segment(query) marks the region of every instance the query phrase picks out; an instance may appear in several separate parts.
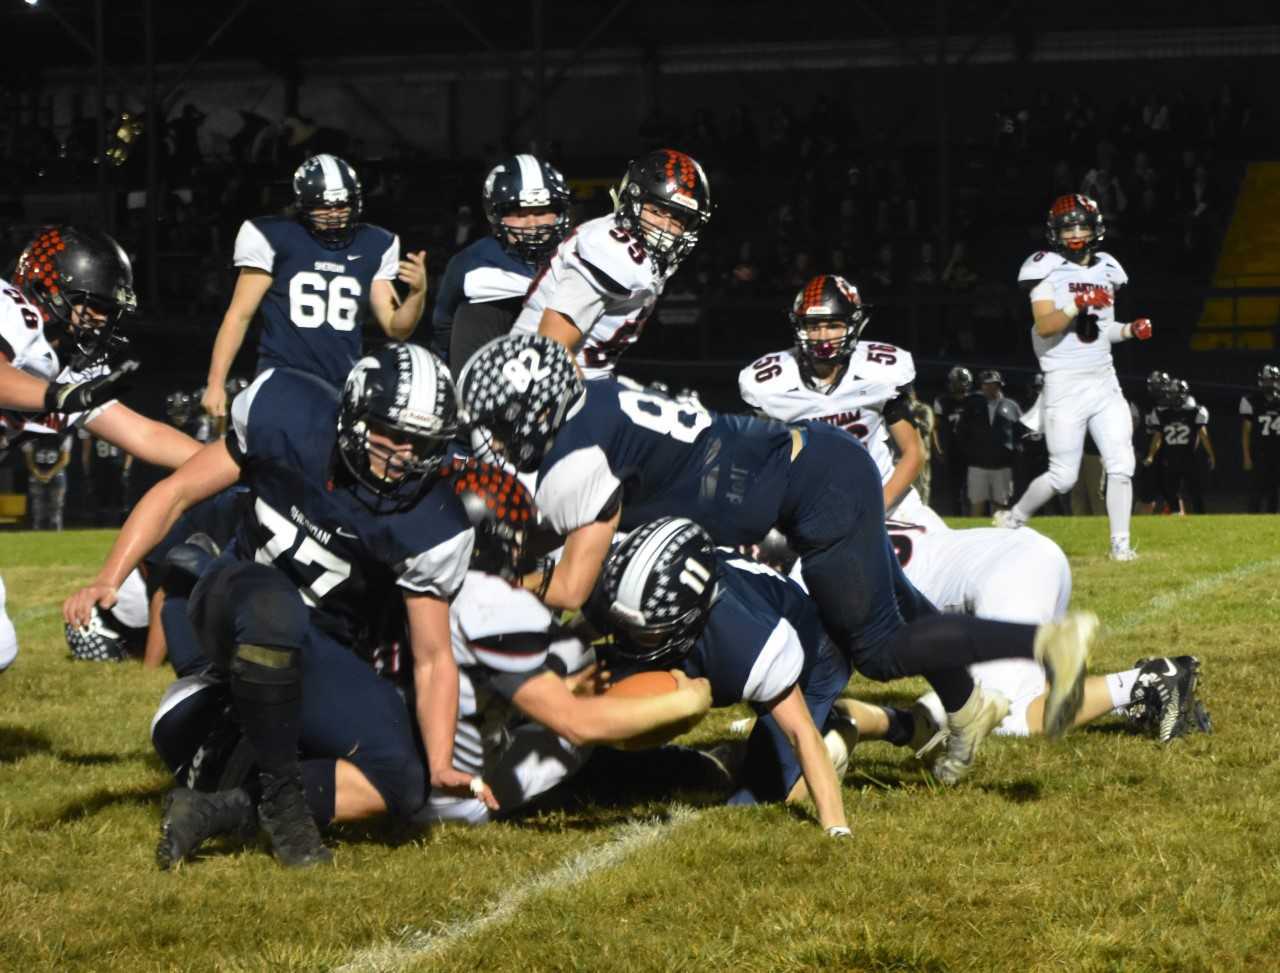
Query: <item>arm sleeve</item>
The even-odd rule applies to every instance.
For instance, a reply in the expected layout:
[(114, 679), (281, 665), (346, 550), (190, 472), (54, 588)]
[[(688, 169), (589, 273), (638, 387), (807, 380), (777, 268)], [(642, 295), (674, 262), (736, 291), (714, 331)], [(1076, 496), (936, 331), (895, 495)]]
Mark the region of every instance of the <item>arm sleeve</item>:
[(1247, 396), (1243, 396), (1240, 401), (1239, 410), (1239, 415), (1247, 417), (1251, 416), (1255, 413), (1251, 402)]
[(390, 244), (382, 256), (380, 265), (374, 279), (394, 280), (398, 276), (400, 256), (400, 242), (398, 236), (393, 236)]
[(257, 269), (270, 273), (274, 273), (275, 250), (264, 234), (251, 219), (243, 223), (238, 233), (234, 247), (233, 265), (237, 267)]
[(465, 579), (475, 541), (475, 531), (469, 528), (456, 534), (431, 548), (401, 562), (397, 567), (397, 582), (401, 587), (418, 594), (450, 599), (457, 593)]
[(605, 297), (603, 289), (596, 283), (591, 281), (576, 267), (566, 265), (564, 273), (547, 303), (546, 307), (568, 317), (583, 335), (589, 332), (605, 311)]
[(538, 484), (535, 503), (557, 534), (565, 535), (575, 529), (598, 521), (603, 513), (615, 500), (622, 486), (621, 481), (614, 475), (602, 450), (597, 446), (573, 451), (555, 463)]
[(911, 421), (912, 417), (910, 402), (909, 398), (900, 392), (897, 396), (886, 403), (883, 410), (883, 416), (886, 427), (891, 426), (900, 421), (904, 420)]
[(803, 665), (804, 654), (799, 635), (786, 619), (780, 619), (754, 663), (743, 689), (743, 701), (760, 704), (773, 700), (797, 681)]
[[(1032, 301), (1055, 301), (1054, 288), (1051, 282), (1046, 277), (1030, 287), (1029, 295)], [(1032, 282), (1025, 282), (1024, 283), (1029, 284)]]

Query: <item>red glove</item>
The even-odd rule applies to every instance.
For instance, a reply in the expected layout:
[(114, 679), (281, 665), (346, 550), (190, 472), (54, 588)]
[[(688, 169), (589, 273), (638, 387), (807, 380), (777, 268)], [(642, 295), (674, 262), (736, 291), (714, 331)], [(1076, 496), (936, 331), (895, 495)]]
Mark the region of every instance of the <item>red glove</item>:
[(1080, 313), (1090, 309), (1099, 309), (1109, 307), (1113, 303), (1111, 295), (1102, 287), (1092, 286), (1075, 295), (1074, 302)]
[(1133, 338), (1142, 341), (1148, 340), (1152, 337), (1153, 329), (1150, 320), (1146, 318), (1139, 318), (1130, 323), (1130, 331)]

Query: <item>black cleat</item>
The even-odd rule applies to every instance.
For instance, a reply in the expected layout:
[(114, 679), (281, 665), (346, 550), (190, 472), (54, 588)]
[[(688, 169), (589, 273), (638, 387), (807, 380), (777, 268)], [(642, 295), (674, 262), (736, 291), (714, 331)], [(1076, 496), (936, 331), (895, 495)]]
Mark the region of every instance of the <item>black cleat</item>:
[(1196, 731), (1212, 732), (1212, 724), (1207, 711), (1196, 695), (1200, 666), (1199, 658), (1192, 656), (1139, 659), (1135, 665), (1140, 671), (1131, 694), (1130, 719), (1163, 744)]
[(259, 821), (269, 836), (276, 859), (286, 867), (297, 868), (332, 863), (333, 853), (323, 845), (318, 828), (307, 806), (299, 769), (296, 765), (282, 776), (261, 772), (259, 776), (263, 793), (258, 807)]
[(205, 793), (177, 787), (165, 797), (162, 812), (161, 835), (156, 851), (156, 862), (163, 871), (172, 868), (193, 855), (204, 841), (216, 836), (234, 834), (247, 839), (252, 837), (256, 829), (255, 814), (251, 799), (243, 789)]

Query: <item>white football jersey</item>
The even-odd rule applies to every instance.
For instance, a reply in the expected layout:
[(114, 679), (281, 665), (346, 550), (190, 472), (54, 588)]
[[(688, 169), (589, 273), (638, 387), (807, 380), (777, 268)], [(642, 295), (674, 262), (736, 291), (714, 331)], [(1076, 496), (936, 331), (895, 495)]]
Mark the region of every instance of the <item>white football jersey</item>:
[(780, 421), (820, 420), (847, 430), (861, 441), (877, 464), (883, 483), (892, 475), (894, 465), (884, 414), (885, 405), (898, 397), (900, 388), (914, 381), (915, 371), (911, 353), (890, 344), (860, 341), (854, 350), (847, 367), (837, 382), (823, 389), (812, 389), (802, 378), (800, 362), (793, 348), (764, 356), (742, 370), (739, 376), (740, 395), (747, 404), (765, 415)]
[(512, 331), (537, 333), (544, 309), (550, 308), (568, 317), (583, 334), (574, 356), (587, 379), (609, 377), (623, 351), (637, 340), (666, 281), (642, 246), (609, 215), (583, 223), (560, 244), (546, 268), (535, 279)]
[[(63, 367), (58, 355), (45, 336), (41, 312), (16, 288), (6, 283), (0, 283), (0, 351), (12, 366), (43, 381), (79, 382), (98, 377), (109, 372), (106, 364), (97, 364), (77, 372), (68, 367)], [(9, 445), (14, 445), (20, 439), (19, 432), (42, 433), (88, 422), (113, 404), (113, 400), (87, 413), (44, 415), (11, 412), (0, 413), (0, 421), (6, 428)]]
[(1087, 312), (1096, 319), (1097, 331), (1086, 327), (1083, 311), (1065, 331), (1048, 338), (1039, 337), (1032, 326), (1032, 342), (1042, 371), (1096, 369), (1107, 370), (1112, 368), (1111, 341), (1107, 333), (1115, 322), (1114, 302), (1117, 291), (1129, 281), (1127, 275), (1115, 258), (1104, 252), (1096, 252), (1089, 266), (1078, 265), (1053, 252), (1039, 250), (1025, 261), (1018, 274), (1019, 283), (1036, 282), (1030, 293), (1031, 301), (1051, 301), (1060, 308), (1070, 303), (1078, 293), (1092, 287), (1102, 288), (1112, 296), (1112, 306)]
[(485, 676), (492, 672), (501, 673), (533, 672), (545, 664), (547, 652), (508, 652), (503, 650), (498, 637), (522, 633), (546, 632), (552, 624), (552, 614), (531, 592), (513, 587), (501, 578), (469, 570), (462, 587), (450, 606), (450, 623), (453, 654), (459, 669), (458, 717), (454, 751), (454, 767), (463, 772), (481, 775), (485, 769), (485, 755), (501, 748), (511, 711), (506, 699), (488, 686)]

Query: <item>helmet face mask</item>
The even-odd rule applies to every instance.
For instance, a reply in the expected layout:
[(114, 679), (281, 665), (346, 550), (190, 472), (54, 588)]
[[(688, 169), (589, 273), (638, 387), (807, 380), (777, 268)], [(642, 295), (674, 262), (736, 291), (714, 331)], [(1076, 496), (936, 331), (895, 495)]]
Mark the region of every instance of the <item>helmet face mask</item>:
[(460, 429), (456, 395), (447, 367), (433, 354), (420, 346), (392, 343), (361, 359), (350, 373), (344, 388), (339, 416), (336, 449), (344, 468), (359, 486), (376, 496), (376, 511), (408, 509), (423, 496), (443, 467), (449, 445)]
[(494, 234), (505, 250), (533, 268), (544, 264), (569, 231), (571, 194), (563, 175), (548, 163), (528, 154), (520, 154), (502, 161), (488, 173), (483, 188), (484, 212)]
[(13, 282), (39, 308), (45, 320), (45, 335), (76, 372), (105, 360), (128, 342), (116, 331), (124, 316), (137, 310), (130, 259), (116, 241), (104, 233), (67, 226), (43, 228), (19, 256)]
[(1160, 403), (1167, 408), (1175, 408), (1183, 404), (1189, 394), (1189, 386), (1187, 381), (1169, 377), (1160, 390)]
[(321, 154), (304, 160), (293, 175), (293, 189), (299, 219), (317, 241), (329, 249), (342, 249), (349, 245), (354, 237), (363, 209), (362, 187), (355, 171), (347, 162), (333, 155)]
[(613, 652), (631, 662), (649, 667), (676, 664), (688, 654), (704, 630), (717, 594), (714, 545), (704, 529), (686, 518), (665, 517), (641, 526), (617, 545), (606, 562), (596, 588), (583, 611), (594, 628), (614, 636)]
[(615, 196), (615, 219), (619, 226), (640, 241), (662, 276), (670, 276), (697, 245), (700, 231), (710, 219), (712, 206), (709, 184), (700, 165), (687, 154), (663, 148), (631, 162)]
[(969, 394), (973, 388), (973, 377), (971, 371), (963, 366), (955, 366), (948, 372), (947, 383), (948, 389), (952, 396), (959, 398)]
[(1097, 203), (1090, 197), (1080, 194), (1071, 194), (1058, 197), (1051, 206), (1046, 222), (1046, 238), (1050, 249), (1070, 261), (1077, 263), (1087, 263), (1105, 237), (1105, 224)]
[(1162, 401), (1166, 390), (1173, 380), (1168, 372), (1158, 370), (1153, 372), (1148, 376), (1147, 383), (1147, 391), (1152, 400), (1158, 401)]

